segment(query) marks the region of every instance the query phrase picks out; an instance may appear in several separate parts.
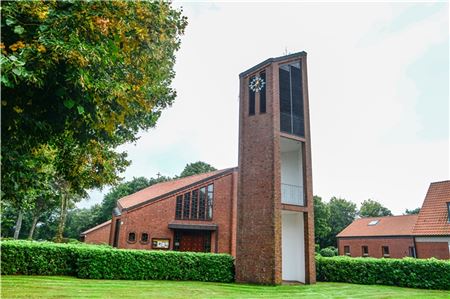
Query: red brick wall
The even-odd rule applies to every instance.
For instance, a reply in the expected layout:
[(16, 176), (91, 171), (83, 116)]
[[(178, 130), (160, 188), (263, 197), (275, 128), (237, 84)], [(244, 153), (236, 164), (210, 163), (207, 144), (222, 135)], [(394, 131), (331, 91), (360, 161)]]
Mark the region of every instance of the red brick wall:
[(434, 257), (440, 259), (450, 259), (449, 248), (449, 246), (447, 242), (416, 242), (417, 257), (422, 258), (429, 258)]
[(97, 244), (108, 244), (109, 240), (111, 224), (106, 225), (86, 234), (84, 238), (84, 242), (86, 243)]
[(240, 103), (239, 164), (238, 211), (236, 266), (236, 281), (271, 284), (281, 282), (281, 259), (279, 254), (281, 250), (280, 234), (281, 224), (281, 212), (274, 207), (280, 200), (280, 187), (276, 188), (276, 184), (280, 185), (280, 162), (275, 153), (275, 148), (279, 147), (279, 122), (275, 121), (275, 115), (278, 108), (273, 99), (273, 89), (276, 85), (272, 79), (273, 67), (266, 67), (266, 113), (260, 115), (259, 108), (259, 92), (255, 97), (255, 115), (249, 117), (248, 89), (249, 77), (240, 78)]
[[(120, 234), (118, 248), (139, 249), (152, 249), (151, 238), (158, 238), (170, 239), (170, 249), (173, 249), (173, 242), (174, 234), (173, 230), (168, 228), (168, 223), (197, 224), (218, 224), (218, 232), (212, 232), (211, 239), (211, 252), (230, 253), (234, 252), (232, 245), (232, 228), (235, 221), (232, 216), (234, 202), (236, 201), (233, 179), (237, 174), (236, 172), (226, 174), (226, 175), (196, 186), (173, 195), (169, 197), (129, 211), (123, 211), (120, 217), (122, 223), (120, 229)], [(213, 217), (211, 221), (191, 220), (175, 220), (175, 214), (176, 196), (210, 184), (214, 182), (214, 194)], [(137, 241), (131, 244), (127, 241), (129, 232), (136, 232)], [(140, 242), (140, 236), (144, 232), (149, 234), (149, 242), (144, 244)], [(112, 244), (114, 236), (114, 227), (111, 233), (110, 243)], [(219, 236), (216, 243), (217, 233)], [(112, 222), (115, 223), (115, 217)], [(216, 244), (218, 245), (216, 250)]]
[[(237, 245), (236, 260), (236, 281), (269, 284), (278, 284), (282, 282), (281, 222), (281, 184), (280, 137), (279, 84), (279, 65), (294, 61), (299, 61), (300, 57), (292, 57), (287, 60), (265, 65), (251, 74), (240, 77), (239, 164)], [(306, 66), (306, 56), (301, 57), (303, 73), (305, 124), (305, 138), (297, 138), (305, 143), (304, 172), (307, 201), (307, 206), (301, 209), (305, 216), (305, 245), (306, 283), (315, 283), (314, 246), (314, 227), (312, 191), (312, 177), (309, 120)], [(259, 74), (264, 69), (266, 73), (266, 114), (259, 113), (260, 93), (255, 94), (255, 115), (249, 116), (249, 78)], [(294, 135), (289, 137), (297, 139)]]
[(343, 238), (339, 238), (338, 245), (339, 255), (344, 255), (344, 246), (350, 246), (350, 253), (352, 257), (362, 257), (362, 246), (368, 246), (369, 252), (369, 256), (372, 257), (379, 258), (383, 257), (382, 252), (382, 246), (388, 246), (389, 248), (390, 258), (401, 258), (409, 256), (409, 247), (414, 247), (414, 242), (412, 237), (400, 237), (396, 238), (351, 238), (347, 239)]

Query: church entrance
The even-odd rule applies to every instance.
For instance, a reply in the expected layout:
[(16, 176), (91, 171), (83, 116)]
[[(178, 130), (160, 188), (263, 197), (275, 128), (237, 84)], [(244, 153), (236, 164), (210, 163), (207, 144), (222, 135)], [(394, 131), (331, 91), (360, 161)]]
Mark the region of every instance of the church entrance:
[(211, 231), (191, 230), (175, 230), (174, 250), (182, 251), (201, 252), (211, 252)]

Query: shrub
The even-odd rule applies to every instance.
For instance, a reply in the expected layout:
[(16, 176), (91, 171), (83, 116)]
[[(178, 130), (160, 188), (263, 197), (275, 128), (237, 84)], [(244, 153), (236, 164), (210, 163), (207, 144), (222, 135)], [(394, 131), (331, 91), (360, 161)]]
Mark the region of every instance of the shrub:
[(334, 257), (323, 257), (317, 256), (316, 260), (317, 280), (321, 281), (354, 283), (361, 284), (378, 284), (405, 287), (431, 289), (439, 289), (450, 290), (450, 261), (431, 259), (415, 259), (411, 258), (397, 259), (354, 258), (344, 256)]
[(4, 275), (18, 274), (31, 275), (76, 275), (77, 245), (57, 244), (49, 242), (14, 241), (1, 241), (1, 259), (2, 263), (1, 272)]
[(99, 279), (122, 279), (145, 280), (151, 279), (160, 280), (190, 280), (224, 282), (230, 282), (234, 280), (234, 270), (233, 259), (230, 255), (224, 254), (199, 253), (187, 252), (165, 251), (131, 250), (123, 250), (100, 248), (79, 251), (78, 265), (78, 277), (82, 278)]
[(234, 280), (234, 262), (232, 256), (225, 254), (197, 253), (185, 252), (163, 251), (133, 250), (114, 249), (109, 247), (83, 244), (59, 244), (48, 242), (6, 241), (1, 243), (2, 274), (49, 275), (66, 275), (77, 276), (81, 278), (104, 279), (146, 279), (191, 280), (225, 282), (230, 282)]
[(338, 254), (337, 248), (333, 247), (334, 246), (329, 246), (329, 247), (321, 249), (319, 252), (321, 256), (326, 257), (330, 257), (337, 256)]

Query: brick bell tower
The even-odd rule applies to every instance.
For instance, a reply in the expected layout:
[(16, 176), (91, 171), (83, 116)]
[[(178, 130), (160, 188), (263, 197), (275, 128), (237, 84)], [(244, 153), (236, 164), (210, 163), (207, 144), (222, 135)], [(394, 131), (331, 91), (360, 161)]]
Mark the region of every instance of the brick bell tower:
[(301, 52), (290, 55), (269, 59), (240, 74), (239, 165), (236, 265), (236, 281), (265, 284), (279, 284), (283, 281), (291, 281), (305, 283), (315, 283), (314, 237), (314, 227), (311, 157), (306, 52)]

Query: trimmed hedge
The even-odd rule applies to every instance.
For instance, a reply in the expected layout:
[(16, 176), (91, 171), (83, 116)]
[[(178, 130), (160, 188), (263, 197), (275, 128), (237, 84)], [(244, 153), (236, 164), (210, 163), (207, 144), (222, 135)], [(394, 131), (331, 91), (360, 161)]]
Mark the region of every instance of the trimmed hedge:
[(63, 275), (76, 276), (77, 270), (76, 264), (79, 246), (67, 244), (59, 244), (48, 242), (33, 242), (32, 241), (3, 241), (0, 243), (1, 247), (1, 275), (21, 274), (26, 275)]
[(115, 249), (103, 246), (63, 244), (58, 244), (47, 242), (10, 241), (1, 242), (1, 255), (2, 265), (1, 274), (6, 275), (18, 274), (33, 275), (67, 275), (93, 279), (123, 279), (136, 280), (149, 279), (172, 280), (188, 280), (226, 282), (234, 281), (234, 261), (232, 256), (225, 254), (195, 253), (187, 252), (135, 250), (129, 250)]
[(339, 282), (343, 282), (359, 284), (374, 284), (416, 288), (450, 290), (450, 261), (445, 260), (429, 259), (417, 259), (409, 258), (397, 259), (353, 258), (344, 256), (332, 257), (325, 257), (317, 256), (316, 261), (317, 281)]

